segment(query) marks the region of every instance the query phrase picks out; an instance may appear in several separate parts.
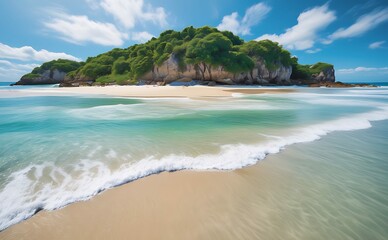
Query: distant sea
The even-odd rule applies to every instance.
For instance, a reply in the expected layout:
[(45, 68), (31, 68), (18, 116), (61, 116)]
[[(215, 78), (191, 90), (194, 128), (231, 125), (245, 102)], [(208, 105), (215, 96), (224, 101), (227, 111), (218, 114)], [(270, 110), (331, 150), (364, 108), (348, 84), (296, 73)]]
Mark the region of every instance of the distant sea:
[(0, 82), (0, 88), (5, 89), (3, 88), (17, 89), (34, 88), (45, 88), (54, 87), (58, 87), (58, 84), (39, 85), (25, 85), (9, 86), (15, 82)]
[[(354, 236), (362, 236), (366, 239), (381, 239), (388, 234), (386, 226), (388, 213), (388, 91), (386, 87), (337, 89), (321, 88), (298, 88), (296, 93), (250, 95), (236, 94), (232, 97), (209, 99), (181, 99), (175, 98), (145, 99), (87, 96), (48, 96), (43, 93), (39, 96), (25, 96), (18, 94), (16, 98), (9, 89), (31, 88), (27, 86), (10, 88), (7, 83), (0, 83), (0, 230), (34, 215), (37, 211), (57, 209), (73, 202), (88, 199), (104, 190), (154, 173), (184, 169), (207, 170), (233, 170), (254, 164), (260, 161), (266, 161), (266, 157), (288, 149), (290, 145), (298, 145), (299, 156), (310, 156), (312, 161), (289, 160), (290, 169), (301, 169), (301, 182), (306, 182), (299, 194), (275, 199), (279, 206), (289, 206), (293, 201), (302, 202), (314, 201), (318, 206), (330, 207), (330, 214), (342, 216), (345, 221), (350, 215), (352, 224), (363, 227), (352, 229)], [(311, 221), (322, 218), (320, 209), (311, 209), (306, 217)], [(326, 140), (316, 148), (313, 156), (309, 148), (309, 141)], [(293, 223), (303, 225), (303, 219), (296, 218)], [(315, 191), (313, 187), (319, 185), (325, 192)], [(374, 228), (373, 233), (364, 234), (367, 228)], [(336, 236), (329, 232), (324, 235), (331, 239)], [(373, 83), (382, 86), (388, 86), (388, 83)], [(313, 229), (303, 229), (303, 231), (316, 231)], [(317, 168), (324, 163), (324, 168)]]

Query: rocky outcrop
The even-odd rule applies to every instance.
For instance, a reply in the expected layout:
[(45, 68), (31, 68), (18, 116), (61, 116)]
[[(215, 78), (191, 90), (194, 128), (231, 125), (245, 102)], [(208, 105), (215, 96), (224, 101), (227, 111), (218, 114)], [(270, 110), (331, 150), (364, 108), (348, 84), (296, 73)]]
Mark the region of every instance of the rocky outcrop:
[(180, 81), (180, 79), (200, 79), (205, 83), (213, 81), (220, 84), (234, 85), (235, 84), (260, 84), (264, 85), (273, 84), (284, 85), (291, 84), (290, 79), (292, 68), (291, 66), (284, 66), (280, 65), (272, 69), (268, 69), (265, 64), (261, 61), (256, 62), (254, 68), (249, 72), (243, 72), (235, 74), (226, 71), (223, 66), (215, 67), (211, 67), (210, 71), (205, 71), (203, 76), (198, 66), (190, 65), (186, 65), (183, 70), (179, 66), (178, 60), (172, 55), (160, 66), (153, 67), (153, 70), (140, 77), (141, 80), (151, 83), (161, 82), (170, 83), (176, 81)]
[(65, 75), (64, 81), (62, 81), (59, 85), (59, 87), (72, 87), (89, 86), (93, 86), (91, 85), (98, 86), (104, 86), (107, 84), (103, 83), (99, 83), (95, 82), (95, 79), (89, 77), (78, 75), (72, 77), (66, 76)]
[(310, 84), (309, 87), (319, 87), (336, 88), (342, 88), (359, 87), (377, 87), (376, 85), (366, 84), (354, 84), (339, 82), (320, 82), (318, 83)]
[[(92, 86), (93, 84), (89, 82), (69, 82), (65, 81), (61, 83), (60, 82), (59, 87), (79, 87)], [(102, 84), (98, 85), (101, 86), (101, 85)]]
[(54, 70), (46, 70), (41, 74), (28, 74), (23, 76), (19, 81), (12, 85), (31, 85), (50, 84), (56, 84), (61, 83), (65, 80), (66, 72), (60, 71), (56, 69), (52, 69)]
[(330, 67), (330, 68), (323, 69), (322, 71), (317, 74), (312, 74), (311, 79), (314, 82), (335, 82), (335, 72), (334, 67)]

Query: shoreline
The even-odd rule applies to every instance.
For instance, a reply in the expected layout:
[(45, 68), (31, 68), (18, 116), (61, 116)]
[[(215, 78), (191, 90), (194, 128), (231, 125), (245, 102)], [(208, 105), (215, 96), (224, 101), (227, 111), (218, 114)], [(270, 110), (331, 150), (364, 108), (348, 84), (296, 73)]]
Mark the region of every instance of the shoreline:
[[(338, 137), (346, 139), (350, 136), (358, 136), (377, 131), (370, 128), (359, 131), (339, 132), (324, 139), (320, 142), (315, 141), (302, 144), (296, 144), (277, 154), (270, 155), (266, 160), (254, 165), (231, 171), (204, 171), (186, 170), (154, 174), (105, 191), (89, 200), (74, 203), (53, 211), (41, 211), (32, 217), (0, 232), (0, 239), (27, 239), (31, 240), (68, 239), (224, 239), (235, 239), (239, 237), (246, 239), (326, 239), (326, 235), (302, 235), (309, 228), (323, 231), (329, 227), (339, 236), (346, 237), (346, 232), (340, 232), (340, 226), (336, 225), (336, 216), (319, 209), (313, 198), (298, 202), (302, 195), (309, 195), (316, 192), (327, 191), (328, 186), (324, 181), (321, 186), (313, 175), (303, 172), (314, 166), (315, 170), (331, 166), (335, 162), (316, 154), (337, 142), (332, 140)], [(288, 215), (295, 211), (300, 218), (294, 220), (303, 222), (304, 217), (317, 211), (325, 215), (301, 226)], [(345, 227), (353, 226), (353, 220), (341, 215)], [(340, 206), (346, 207), (350, 204), (346, 201), (347, 193), (340, 191), (339, 195), (344, 198)], [(245, 218), (251, 213), (256, 214), (255, 222), (250, 222)], [(290, 205), (282, 206), (283, 200), (291, 197)], [(330, 185), (331, 191), (339, 191), (336, 185)], [(357, 204), (348, 210), (361, 207)], [(346, 163), (339, 171), (347, 168)], [(362, 216), (354, 212), (354, 217)], [(328, 219), (331, 224), (326, 226)], [(379, 123), (380, 128), (385, 123)], [(317, 178), (321, 175), (317, 171)], [(272, 221), (277, 221), (274, 226)], [(319, 164), (315, 165), (316, 160)]]
[[(96, 240), (119, 239), (215, 239), (206, 233), (201, 233), (202, 229), (208, 227), (203, 225), (203, 221), (207, 222), (209, 212), (218, 211), (224, 208), (231, 211), (240, 204), (243, 199), (241, 190), (244, 189), (245, 194), (249, 193), (251, 186), (247, 184), (247, 178), (256, 178), (262, 183), (262, 187), (269, 190), (267, 184), (275, 182), (277, 187), (285, 187), (285, 179), (291, 177), (287, 174), (278, 179), (279, 175), (272, 172), (271, 168), (277, 168), (272, 161), (280, 159), (283, 151), (279, 154), (273, 154), (268, 161), (260, 161), (255, 164), (232, 170), (191, 170), (165, 171), (153, 174), (107, 189), (87, 200), (74, 202), (61, 208), (49, 211), (41, 210), (29, 218), (0, 231), (0, 239), (58, 240), (77, 239), (92, 239)], [(214, 228), (223, 231), (224, 225), (216, 219), (210, 221)]]
[(221, 87), (197, 86), (152, 86), (146, 85), (148, 86), (113, 86), (97, 87), (97, 86), (81, 87), (45, 88), (15, 90), (11, 91), (20, 91), (32, 94), (37, 94), (41, 93), (46, 94), (80, 94), (101, 95), (121, 97), (148, 98), (205, 98), (228, 97), (232, 97), (234, 93), (249, 94), (272, 94), (291, 93), (298, 90), (291, 88), (243, 88)]
[[(255, 157), (254, 162), (248, 161), (243, 166), (235, 168), (208, 168), (204, 169), (200, 168), (190, 168), (166, 169), (162, 171), (152, 172), (101, 190), (85, 199), (72, 202), (53, 210), (49, 210), (40, 209), (30, 217), (8, 227), (0, 231), (0, 238), (3, 232), (13, 232), (8, 229), (19, 229), (23, 232), (24, 227), (27, 223), (27, 229), (32, 228), (39, 222), (47, 224), (46, 218), (51, 219), (49, 222), (55, 221), (56, 219), (66, 215), (71, 217), (66, 224), (71, 225), (74, 217), (81, 211), (79, 207), (86, 208), (93, 212), (93, 204), (89, 205), (88, 202), (92, 203), (99, 199), (109, 198), (108, 205), (119, 200), (106, 197), (102, 197), (110, 192), (114, 191), (123, 188), (129, 190), (130, 186), (140, 181), (139, 189), (143, 182), (150, 178), (155, 180), (150, 181), (151, 187), (146, 187), (148, 192), (149, 188), (154, 189), (156, 184), (160, 184), (159, 181), (163, 179), (168, 182), (164, 185), (173, 186), (177, 183), (181, 183), (183, 181), (169, 178), (170, 174), (174, 176), (186, 177), (186, 175), (190, 176), (199, 175), (201, 180), (189, 181), (191, 185), (194, 182), (202, 182), (198, 188), (202, 187), (213, 180), (214, 176), (219, 175), (226, 175), (221, 177), (227, 177), (231, 174), (237, 174), (242, 171), (248, 171), (256, 168), (263, 163), (266, 158), (278, 158), (278, 155), (282, 155), (285, 149), (297, 145), (306, 144), (311, 142), (313, 143), (330, 133), (335, 132), (350, 132), (368, 129), (373, 126), (362, 125), (351, 128), (337, 129), (335, 128), (331, 130), (326, 127), (325, 130), (318, 130), (314, 133), (316, 137), (301, 140), (299, 135), (295, 135), (296, 140), (290, 142), (291, 139), (283, 145), (277, 145), (278, 150), (274, 152), (273, 148), (269, 153), (265, 151), (258, 155), (263, 157)], [(379, 118), (375, 119), (373, 111), (371, 116), (360, 114), (361, 119), (371, 122), (386, 120), (388, 118)], [(82, 218), (87, 218), (91, 213), (86, 213)], [(39, 233), (37, 239), (45, 239)], [(260, 149), (260, 145), (251, 145), (256, 148)], [(104, 206), (105, 211), (110, 211), (106, 209), (110, 206)], [(342, 121), (349, 121), (352, 119), (342, 119)], [(79, 224), (86, 224), (85, 220)], [(209, 180), (204, 181), (204, 178), (209, 178)], [(124, 198), (132, 199), (133, 196)], [(124, 201), (121, 196), (119, 201)], [(122, 212), (117, 212), (116, 215), (118, 215)], [(34, 231), (33, 228), (27, 231)], [(115, 191), (125, 191), (124, 189)], [(161, 191), (159, 195), (164, 195)], [(57, 234), (56, 231), (51, 234)], [(61, 239), (56, 236), (55, 239)], [(77, 239), (72, 237), (70, 239)], [(99, 239), (94, 237), (92, 239)]]
[[(0, 239), (3, 236), (10, 239), (18, 234), (23, 234), (18, 237), (28, 236), (32, 239), (62, 239), (56, 235), (62, 232), (64, 239), (85, 239), (80, 235), (69, 235), (69, 225), (78, 229), (74, 234), (79, 234), (86, 229), (89, 233), (94, 232), (94, 223), (103, 229), (108, 218), (115, 222), (114, 227), (109, 225), (111, 229), (115, 229), (115, 231), (100, 235), (88, 236), (94, 239), (106, 239), (112, 234), (119, 234), (116, 236), (126, 236), (130, 233), (125, 224), (120, 227), (115, 226), (124, 224), (116, 221), (130, 222), (132, 226), (131, 230), (139, 234), (152, 234), (147, 232), (147, 222), (155, 223), (150, 219), (156, 210), (150, 213), (148, 209), (149, 205), (158, 205), (159, 201), (158, 197), (162, 196), (167, 205), (164, 208), (159, 214), (164, 217), (169, 216), (170, 211), (175, 211), (177, 198), (194, 205), (178, 205), (178, 209), (183, 209), (190, 208), (190, 211), (195, 211), (207, 204), (213, 204), (213, 200), (207, 198), (219, 194), (224, 196), (226, 191), (231, 196), (235, 194), (239, 194), (240, 185), (234, 182), (247, 172), (255, 172), (254, 174), (257, 178), (257, 171), (261, 171), (259, 165), (267, 161), (259, 161), (254, 164), (246, 166), (242, 168), (229, 171), (173, 170), (173, 173), (166, 171), (158, 172), (129, 181), (104, 190), (86, 201), (74, 202), (56, 210), (52, 211), (40, 211), (30, 218), (9, 227), (0, 232)], [(278, 89), (238, 89), (223, 88), (215, 90), (229, 94), (239, 93), (243, 94), (274, 93), (279, 93)], [(358, 128), (353, 129), (343, 128), (327, 128), (326, 124), (324, 128), (327, 132), (323, 134), (318, 131), (317, 136), (322, 136), (335, 131), (350, 131), (362, 129), (371, 127), (362, 123)], [(181, 194), (194, 186), (199, 191), (201, 196), (193, 195), (202, 200), (201, 204), (193, 203), (189, 193)], [(359, 117), (368, 122), (381, 121), (380, 112), (370, 112), (375, 114), (370, 115), (360, 114)], [(136, 221), (139, 219), (136, 214), (142, 215), (140, 218), (144, 218), (143, 227), (133, 220), (128, 218), (128, 216), (133, 216), (134, 211)], [(185, 225), (181, 227), (182, 232), (177, 231), (172, 233), (182, 234), (182, 238), (187, 238), (192, 237), (184, 235), (190, 228)], [(154, 235), (135, 235), (136, 238), (153, 239), (158, 239), (158, 234)], [(179, 219), (185, 218), (181, 215), (169, 224), (180, 227)], [(218, 185), (228, 183), (222, 190), (213, 184), (215, 178)], [(280, 89), (282, 93), (294, 92), (294, 89)], [(115, 94), (123, 94), (122, 90), (128, 90), (128, 87), (115, 92)], [(104, 204), (100, 203), (96, 205), (100, 198), (110, 200), (104, 200)], [(170, 91), (176, 91), (182, 87), (173, 87)], [(163, 97), (163, 93), (156, 95), (152, 95), (152, 97)], [(283, 154), (270, 154), (271, 159), (278, 155), (284, 155)], [(50, 236), (50, 237), (39, 235), (41, 231)], [(164, 222), (157, 222), (161, 226), (166, 227)], [(286, 146), (301, 142), (300, 140), (293, 143), (288, 143)], [(33, 232), (35, 232), (35, 238), (28, 235)], [(210, 96), (196, 95), (195, 97), (208, 97)], [(205, 218), (207, 210), (201, 213)], [(129, 96), (133, 96), (134, 92), (128, 92)], [(45, 89), (37, 89), (37, 92), (47, 90)], [(143, 199), (139, 199), (138, 194), (142, 195)], [(92, 92), (87, 94), (103, 94)], [(200, 217), (194, 221), (202, 221)], [(17, 229), (16, 232), (8, 229)], [(260, 173), (264, 175), (272, 173)], [(138, 199), (134, 203), (132, 199)], [(190, 214), (196, 214), (196, 212), (190, 212)], [(141, 211), (134, 206), (140, 207)], [(171, 191), (170, 195), (165, 193)], [(72, 90), (75, 88), (70, 88), (67, 90)], [(36, 90), (32, 88), (32, 93)], [(182, 184), (186, 187), (182, 189)], [(116, 191), (121, 193), (114, 194)], [(281, 145), (279, 150), (283, 149)], [(208, 185), (213, 186), (210, 189)], [(111, 197), (102, 197), (108, 195)], [(150, 199), (144, 199), (145, 196)], [(58, 233), (57, 228), (60, 229)]]

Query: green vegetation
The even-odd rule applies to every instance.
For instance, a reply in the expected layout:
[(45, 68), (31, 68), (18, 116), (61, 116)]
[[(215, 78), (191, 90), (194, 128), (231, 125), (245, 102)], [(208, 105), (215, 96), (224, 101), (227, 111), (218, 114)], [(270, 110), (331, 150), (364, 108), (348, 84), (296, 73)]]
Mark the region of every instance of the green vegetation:
[(245, 43), (241, 38), (228, 31), (220, 31), (215, 28), (207, 27), (197, 28), (191, 27), (186, 28), (181, 31), (168, 30), (160, 34), (159, 38), (153, 38), (146, 43), (142, 44), (137, 44), (125, 49), (116, 48), (106, 53), (93, 57), (87, 59), (85, 64), (75, 71), (68, 73), (68, 77), (73, 77), (77, 76), (80, 79), (93, 79), (99, 82), (109, 83), (114, 82), (126, 82), (135, 83), (142, 76), (156, 67), (162, 65), (171, 55), (178, 61), (179, 69), (183, 72), (188, 64), (193, 64), (199, 71), (204, 79), (206, 73), (211, 77), (211, 67), (222, 66), (228, 71), (235, 73), (249, 71), (253, 69), (256, 61), (261, 60), (270, 68), (272, 69), (281, 64), (291, 66), (291, 58), (289, 52), (276, 43), (267, 40), (258, 42), (254, 41)]
[(75, 74), (75, 70), (79, 69), (84, 64), (83, 62), (79, 62), (63, 59), (57, 59), (59, 60), (54, 60), (47, 62), (44, 63), (39, 67), (34, 68), (31, 73), (26, 74), (22, 76), (22, 79), (32, 79), (40, 77), (44, 72), (48, 70), (52, 70), (56, 69), (64, 72), (69, 73), (73, 71)]
[(320, 62), (317, 63), (313, 65), (310, 65), (310, 70), (312, 74), (316, 74), (321, 72), (327, 69), (335, 67), (331, 64)]
[(292, 70), (291, 79), (296, 79), (301, 80), (310, 79), (313, 74), (318, 74), (323, 71), (327, 69), (333, 68), (333, 65), (326, 63), (319, 62), (313, 65), (304, 65), (298, 64), (298, 60), (295, 56), (292, 59)]
[(159, 38), (153, 38), (146, 43), (134, 45), (124, 49), (117, 48), (94, 57), (89, 57), (85, 63), (59, 59), (45, 63), (33, 70), (31, 74), (39, 74), (48, 69), (56, 69), (67, 72), (67, 77), (71, 79), (94, 81), (102, 83), (136, 84), (138, 79), (162, 64), (171, 57), (176, 60), (180, 71), (184, 71), (190, 63), (199, 72), (202, 80), (212, 80), (212, 67), (222, 66), (227, 71), (235, 74), (252, 71), (258, 61), (264, 63), (269, 70), (273, 70), (280, 66), (292, 66), (294, 72), (292, 77), (296, 79), (306, 79), (316, 72), (326, 68), (331, 65), (323, 63), (319, 63), (312, 66), (298, 64), (297, 58), (291, 58), (291, 54), (280, 45), (269, 40), (243, 42), (241, 38), (228, 31), (222, 31), (208, 26), (197, 28), (191, 26), (180, 31), (168, 30), (160, 34)]
[(245, 44), (240, 47), (241, 51), (256, 61), (263, 60), (266, 65), (268, 69), (272, 70), (276, 68), (280, 64), (286, 66), (290, 66), (292, 62), (291, 57), (289, 52), (281, 47), (278, 43), (267, 40), (260, 41), (251, 41)]
[(130, 80), (129, 74), (110, 74), (112, 75), (107, 75), (97, 78), (96, 81), (97, 82), (101, 83), (106, 84), (112, 83), (120, 85), (132, 85), (138, 83), (133, 80)]
[(24, 75), (23, 74), (22, 79), (32, 79), (37, 78), (41, 76), (40, 74), (33, 73), (29, 73)]
[(31, 73), (34, 74), (41, 74), (45, 71), (48, 70), (52, 70), (56, 69), (60, 71), (66, 72), (70, 72), (75, 70), (79, 68), (83, 65), (83, 62), (79, 62), (63, 59), (57, 59), (59, 60), (55, 60), (43, 63), (40, 67), (37, 67), (33, 69)]

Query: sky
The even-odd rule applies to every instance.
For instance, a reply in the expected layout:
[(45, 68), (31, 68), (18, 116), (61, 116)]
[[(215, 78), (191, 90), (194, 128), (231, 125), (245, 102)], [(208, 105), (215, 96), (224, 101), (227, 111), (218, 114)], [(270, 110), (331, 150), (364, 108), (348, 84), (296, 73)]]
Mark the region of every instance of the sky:
[(262, 1), (240, 0), (121, 0), (22, 0), (12, 1), (0, 0), (0, 81), (13, 82), (44, 62), (60, 58), (83, 61), (88, 57), (97, 55), (115, 48), (125, 48), (134, 44), (144, 42), (168, 29), (181, 30), (188, 26), (200, 27), (207, 26), (216, 27), (220, 30), (228, 30), (238, 35), (246, 41), (268, 39), (278, 42), (296, 56), (301, 64), (312, 64), (320, 61), (334, 64), (337, 81), (352, 82), (367, 82), (388, 81), (388, 0), (333, 0), (329, 1), (313, 0), (270, 0)]

